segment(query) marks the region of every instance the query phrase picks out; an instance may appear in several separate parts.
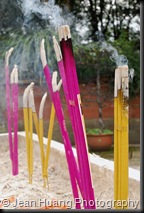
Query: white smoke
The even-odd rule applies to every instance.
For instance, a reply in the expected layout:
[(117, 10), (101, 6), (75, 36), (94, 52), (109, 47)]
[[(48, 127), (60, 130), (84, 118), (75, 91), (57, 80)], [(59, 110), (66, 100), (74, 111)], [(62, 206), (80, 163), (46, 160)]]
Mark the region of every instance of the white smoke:
[(107, 50), (110, 54), (111, 53), (110, 59), (115, 62), (117, 66), (121, 66), (128, 65), (128, 61), (126, 56), (124, 55), (120, 55), (117, 50), (117, 49), (112, 46), (111, 44), (106, 44), (108, 43), (104, 41), (102, 42), (101, 43), (101, 51)]
[[(97, 31), (99, 32), (96, 32), (98, 41), (100, 46), (100, 51), (102, 51), (106, 50), (111, 54), (110, 59), (118, 66), (116, 67), (121, 66), (128, 65), (128, 60), (126, 56), (124, 55), (120, 55), (115, 47), (114, 47), (110, 44), (108, 44), (105, 40), (104, 36), (101, 32)], [(130, 68), (128, 72), (129, 76), (129, 82), (131, 83), (133, 82), (134, 74), (134, 69), (132, 68)]]
[(55, 27), (56, 28), (62, 25), (66, 24), (71, 25), (74, 18), (71, 13), (66, 14), (66, 11), (62, 10), (59, 6), (55, 4), (55, 0), (48, 0), (50, 1), (43, 3), (39, 1), (41, 0), (17, 0), (19, 5), (21, 8), (25, 18), (26, 18), (27, 22), (31, 19), (32, 15), (35, 14), (39, 17), (44, 20), (48, 20), (51, 26)]

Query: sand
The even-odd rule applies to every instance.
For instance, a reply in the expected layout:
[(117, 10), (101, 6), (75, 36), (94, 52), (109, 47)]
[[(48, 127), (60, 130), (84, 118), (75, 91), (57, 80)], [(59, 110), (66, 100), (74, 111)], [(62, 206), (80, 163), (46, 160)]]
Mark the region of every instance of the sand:
[[(1, 148), (0, 155), (0, 166), (1, 170), (0, 175), (0, 204), (1, 208), (10, 209), (14, 209), (21, 208), (25, 207), (30, 209), (39, 208), (46, 205), (50, 205), (53, 200), (55, 206), (56, 200), (59, 205), (66, 205), (68, 208), (73, 209), (75, 208), (71, 187), (65, 154), (52, 148), (50, 155), (50, 160), (48, 170), (48, 174), (49, 188), (44, 188), (41, 169), (41, 165), (39, 145), (37, 142), (33, 141), (34, 149), (33, 154), (34, 152), (33, 178), (32, 184), (29, 184), (27, 164), (25, 138), (19, 135), (19, 173), (16, 177), (12, 175), (11, 166), (11, 161), (9, 155), (8, 136), (0, 136), (0, 144)], [(91, 163), (92, 178), (93, 182), (94, 190), (97, 201), (97, 209), (101, 208), (108, 209), (113, 208), (113, 175), (108, 169), (104, 167), (100, 168)], [(132, 209), (140, 208), (139, 200), (140, 198), (140, 187), (136, 180), (131, 180), (129, 184), (129, 208)], [(12, 197), (10, 196), (14, 196), (14, 200), (11, 204), (6, 198)], [(6, 199), (5, 203), (1, 200)], [(78, 201), (82, 202), (82, 199)]]

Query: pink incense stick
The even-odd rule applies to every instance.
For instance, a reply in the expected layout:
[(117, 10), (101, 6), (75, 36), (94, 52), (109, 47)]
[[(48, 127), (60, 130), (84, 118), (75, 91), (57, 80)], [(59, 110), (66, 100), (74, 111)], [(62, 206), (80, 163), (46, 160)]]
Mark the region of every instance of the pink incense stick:
[[(91, 174), (88, 156), (87, 142), (85, 133), (83, 117), (81, 109), (81, 104), (79, 98), (80, 98), (80, 94), (77, 77), (75, 62), (72, 49), (72, 43), (71, 38), (70, 31), (68, 26), (63, 26), (59, 28), (59, 32), (61, 49), (63, 57), (65, 70), (65, 74), (66, 76), (68, 89), (72, 103), (74, 103), (73, 112), (74, 118), (75, 116), (75, 121), (77, 124), (78, 128), (73, 127), (74, 131), (74, 134), (77, 141), (76, 145), (78, 158), (79, 165), (81, 176), (82, 186), (83, 184), (84, 190), (84, 196), (87, 201), (91, 200), (95, 201), (94, 194), (94, 190), (93, 190)], [(91, 209), (95, 209), (96, 207), (94, 202), (94, 205), (90, 206), (90, 205), (85, 206), (85, 208)]]
[(18, 70), (17, 65), (14, 65), (14, 68), (11, 74), (11, 84), (12, 100), (12, 104), (13, 102), (12, 106), (13, 120), (14, 136), (13, 153), (13, 175), (17, 175), (18, 173), (18, 72), (17, 72)]
[[(47, 64), (44, 47), (44, 40), (42, 40), (41, 45), (41, 58), (44, 70), (44, 72), (47, 83), (50, 93), (52, 101), (55, 107), (56, 113), (56, 114), (60, 127), (64, 142), (65, 149), (67, 161), (69, 169), (69, 171), (71, 182), (74, 198), (78, 198), (78, 192), (76, 182), (76, 174), (78, 173), (78, 169), (76, 166), (75, 157), (74, 157), (70, 141), (66, 127), (63, 113), (62, 109), (59, 95), (58, 91), (53, 91), (52, 85), (52, 81), (50, 73), (50, 70)], [(80, 209), (80, 204), (76, 204), (76, 208), (79, 209)]]
[(6, 52), (5, 59), (5, 71), (6, 87), (6, 99), (7, 115), (7, 122), (8, 132), (9, 142), (10, 156), (11, 162), (13, 158), (13, 151), (12, 138), (12, 134), (11, 123), (12, 125), (11, 116), (11, 111), (10, 96), (10, 86), (9, 71), (9, 58), (13, 50), (13, 48), (10, 49), (10, 50)]

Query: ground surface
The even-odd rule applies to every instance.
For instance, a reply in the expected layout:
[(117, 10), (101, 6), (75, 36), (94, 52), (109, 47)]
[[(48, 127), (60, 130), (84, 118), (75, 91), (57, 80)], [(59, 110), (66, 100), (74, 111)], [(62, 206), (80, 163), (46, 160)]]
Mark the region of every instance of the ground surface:
[[(61, 153), (52, 149), (51, 152), (48, 172), (49, 176), (49, 189), (43, 187), (43, 182), (41, 172), (41, 165), (39, 148), (39, 144), (34, 142), (34, 151), (33, 180), (32, 184), (28, 184), (28, 175), (26, 153), (25, 140), (20, 137), (19, 140), (19, 173), (16, 177), (11, 174), (11, 162), (9, 157), (8, 138), (6, 137), (0, 137), (0, 144), (1, 148), (0, 155), (0, 166), (1, 170), (0, 175), (0, 202), (1, 208), (21, 208), (25, 207), (30, 208), (39, 208), (45, 205), (49, 205), (52, 200), (56, 200), (63, 205), (64, 204), (70, 208), (74, 208), (74, 203), (72, 193), (66, 161), (65, 156)], [(99, 202), (97, 205), (97, 208), (112, 208), (113, 194), (113, 176), (109, 173), (107, 169), (103, 168), (99, 168), (91, 164), (91, 169), (92, 173), (93, 181), (95, 196)], [(135, 181), (130, 183), (129, 190), (129, 199), (135, 201), (140, 200), (140, 190), (138, 186), (136, 189)], [(14, 201), (10, 203), (11, 202), (6, 202), (1, 205), (3, 199), (8, 198), (14, 196)], [(131, 203), (129, 208), (140, 208), (137, 206)]]

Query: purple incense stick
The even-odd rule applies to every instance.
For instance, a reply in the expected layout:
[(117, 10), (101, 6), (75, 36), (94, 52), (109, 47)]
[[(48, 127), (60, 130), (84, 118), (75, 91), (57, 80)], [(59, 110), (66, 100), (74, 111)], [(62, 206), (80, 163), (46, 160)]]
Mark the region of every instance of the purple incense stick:
[(12, 138), (12, 134), (11, 123), (12, 125), (11, 116), (11, 112), (10, 97), (10, 86), (9, 71), (9, 58), (13, 50), (13, 48), (10, 49), (10, 50), (6, 52), (5, 59), (5, 71), (6, 87), (6, 99), (7, 115), (7, 122), (8, 132), (9, 142), (10, 156), (11, 162), (13, 158), (13, 153)]
[[(61, 49), (63, 57), (65, 70), (65, 73), (67, 81), (68, 89), (70, 96), (71, 100), (74, 104), (73, 110), (74, 108), (74, 110), (73, 114), (75, 118), (75, 122), (77, 123), (78, 128), (73, 127), (75, 137), (77, 141), (76, 145), (78, 158), (79, 165), (81, 176), (82, 186), (83, 184), (84, 190), (84, 194), (85, 198), (87, 201), (91, 200), (95, 200), (94, 196), (94, 192), (92, 184), (91, 174), (88, 156), (87, 142), (86, 137), (83, 120), (83, 116), (80, 107), (81, 104), (78, 98), (80, 98), (80, 94), (77, 77), (76, 70), (75, 62), (72, 49), (72, 43), (71, 38), (70, 31), (68, 26), (63, 26), (59, 28), (60, 41)], [(97, 207), (94, 205), (91, 206), (89, 205), (84, 207), (90, 209), (94, 209)]]
[(12, 124), (11, 117), (11, 111), (10, 96), (10, 87), (9, 72), (9, 68), (7, 67), (5, 68), (6, 74), (6, 98), (7, 114), (7, 120), (8, 132), (9, 140), (10, 156), (11, 161), (13, 158), (13, 152), (12, 139), (12, 135), (11, 122)]

